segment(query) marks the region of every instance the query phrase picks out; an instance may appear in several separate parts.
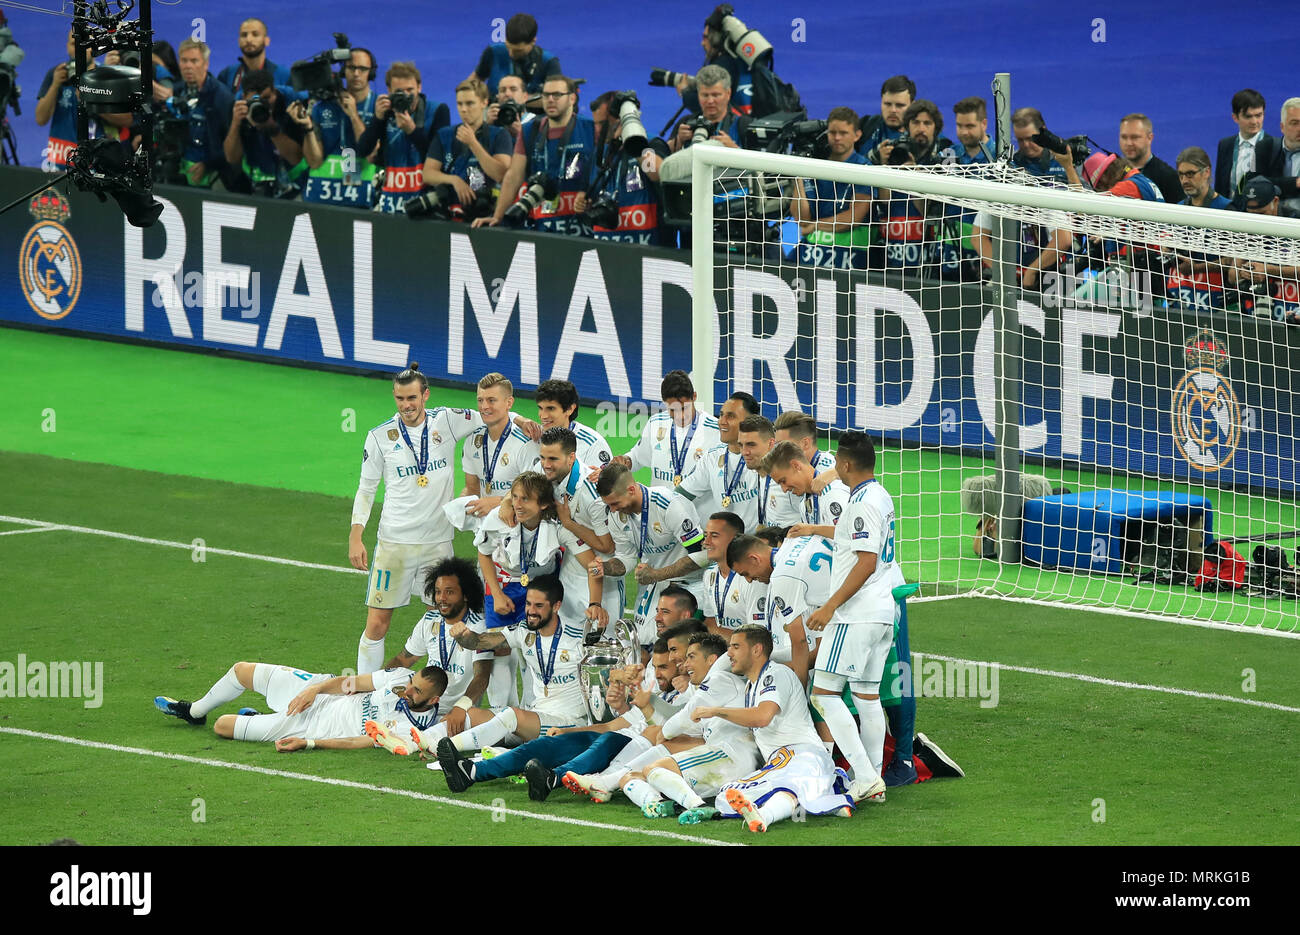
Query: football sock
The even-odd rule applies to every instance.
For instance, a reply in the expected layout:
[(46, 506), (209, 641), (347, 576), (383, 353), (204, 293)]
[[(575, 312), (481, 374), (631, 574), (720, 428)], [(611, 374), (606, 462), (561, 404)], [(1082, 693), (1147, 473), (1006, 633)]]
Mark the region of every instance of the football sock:
[(627, 797), (640, 808), (644, 808), (651, 803), (662, 800), (660, 794), (644, 780), (638, 779), (627, 782), (621, 789)]
[(879, 775), (882, 766), (886, 721), (884, 711), (878, 698), (868, 700), (855, 696), (855, 703), (858, 709), (860, 718), (860, 736), (861, 746), (866, 750), (875, 774)]
[(797, 800), (787, 793), (777, 793), (757, 810), (769, 828), (775, 823), (792, 817)]
[(682, 775), (664, 767), (660, 767), (651, 771), (647, 776), (647, 782), (662, 794), (688, 809), (703, 807), (705, 801), (697, 795)]
[(845, 758), (849, 763), (853, 771), (855, 779), (871, 781), (875, 778), (871, 766), (871, 761), (860, 737), (859, 729), (842, 698), (838, 695), (813, 693), (812, 704), (821, 715)]
[(382, 668), (384, 661), (384, 648), (385, 642), (384, 637), (374, 641), (363, 634), (359, 642), (357, 661), (357, 674), (369, 674)]
[(196, 718), (205, 716), (211, 710), (221, 705), (236, 699), (246, 690), (236, 677), (233, 665), (209, 690), (201, 699), (192, 703), (190, 708), (191, 716)]
[(517, 726), (517, 716), (513, 708), (507, 708), (489, 720), (471, 729), (463, 731), (451, 739), (458, 751), (464, 752), (481, 749), (494, 744), (515, 730)]

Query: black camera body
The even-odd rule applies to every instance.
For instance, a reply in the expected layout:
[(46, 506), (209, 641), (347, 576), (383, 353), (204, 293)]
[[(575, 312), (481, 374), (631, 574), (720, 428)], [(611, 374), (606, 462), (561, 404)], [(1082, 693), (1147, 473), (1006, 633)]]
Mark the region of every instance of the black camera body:
[(504, 219), (513, 224), (520, 224), (544, 201), (554, 199), (558, 193), (558, 181), (539, 171), (525, 181), (525, 191), (518, 201), (507, 210)]
[(587, 208), (581, 213), (581, 219), (584, 224), (591, 227), (599, 227), (609, 230), (617, 229), (620, 221), (618, 204), (614, 198), (606, 194), (602, 194), (590, 201)]
[(682, 123), (693, 131), (691, 138), (686, 145), (693, 145), (711, 139), (714, 133), (714, 124), (702, 115), (698, 115)]
[(525, 109), (513, 100), (506, 100), (499, 102), (497, 117), (494, 122), (495, 126), (502, 127), (507, 129), (520, 120)]
[(389, 97), (392, 113), (411, 113), (417, 105), (418, 97), (416, 94), (403, 90), (398, 90), (390, 93)]
[(893, 141), (893, 146), (886, 164), (892, 166), (904, 165), (916, 158), (918, 148), (908, 133), (904, 132)]
[(290, 69), (291, 86), (297, 91), (308, 93), (310, 97), (319, 100), (337, 99), (343, 92), (343, 82), (341, 76), (333, 69), (336, 64), (342, 65), (350, 61), (351, 55), (350, 41), (344, 33), (333, 33), (337, 47), (319, 53), (311, 58), (294, 62)]
[(1054, 153), (1062, 155), (1069, 154), (1074, 164), (1079, 164), (1086, 160), (1089, 154), (1088, 139), (1086, 135), (1076, 135), (1064, 140), (1044, 127), (1031, 138), (1032, 142)]
[(248, 118), (255, 124), (266, 123), (272, 119), (271, 107), (260, 94), (255, 94), (248, 100)]
[(474, 201), (469, 205), (463, 205), (451, 184), (445, 183), (433, 187), (405, 203), (405, 212), (408, 217), (467, 222), (480, 217), (491, 216), (496, 201), (487, 187), (478, 191)]

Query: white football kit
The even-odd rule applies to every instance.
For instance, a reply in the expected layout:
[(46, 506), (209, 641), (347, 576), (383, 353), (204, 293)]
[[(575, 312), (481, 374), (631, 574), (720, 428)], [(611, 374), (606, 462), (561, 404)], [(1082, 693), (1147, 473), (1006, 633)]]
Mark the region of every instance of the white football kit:
[(693, 423), (683, 428), (675, 424), (669, 411), (663, 410), (649, 417), (638, 442), (629, 453), (633, 471), (648, 467), (652, 469), (652, 484), (672, 487), (684, 480), (707, 451), (720, 443), (718, 426), (715, 418), (697, 411)]
[(543, 636), (522, 626), (511, 627), (504, 630), (504, 636), (511, 647), (522, 653), (526, 669), (525, 677), (531, 681), (533, 700), (532, 710), (541, 718), (544, 735), (546, 727), (585, 724), (589, 721), (579, 677), (579, 666), (584, 653), (584, 635), (582, 630), (564, 625), (557, 621), (552, 636)]
[[(449, 681), (438, 704), (444, 714), (464, 695), (473, 678), (473, 662), (478, 653), (463, 647), (447, 633), (448, 628), (442, 614), (435, 608), (426, 612), (414, 627), (404, 646), (404, 653), (418, 657), (427, 657), (427, 665), (437, 665), (446, 672)], [(480, 633), (487, 632), (482, 614), (467, 610), (461, 620), (470, 630)]]
[(511, 421), (507, 423), (497, 440), (490, 439), (487, 425), (481, 425), (464, 444), (461, 462), (462, 469), (466, 476), (476, 476), (479, 480), (480, 497), (508, 496), (513, 481), (524, 471), (531, 470), (539, 458), (538, 445)]
[(725, 784), (755, 771), (760, 759), (752, 730), (715, 716), (695, 723), (690, 717), (697, 707), (739, 707), (743, 705), (745, 680), (731, 672), (729, 657), (724, 655), (717, 658), (702, 683), (698, 685), (683, 708), (667, 720), (663, 726), (663, 735), (666, 740), (681, 736), (697, 736), (702, 741), (700, 745), (678, 753), (673, 757), (684, 777), (700, 797), (716, 795)]
[(853, 809), (853, 799), (847, 795), (848, 779), (835, 765), (816, 732), (810, 715), (804, 687), (788, 667), (769, 661), (753, 682), (746, 683), (745, 707), (752, 708), (771, 701), (778, 706), (777, 713), (767, 726), (753, 729), (755, 742), (766, 761), (754, 774), (726, 784), (715, 798), (715, 807), (723, 817), (738, 817), (724, 796), (727, 789), (737, 788), (756, 806), (761, 806), (775, 794), (783, 792), (793, 795), (808, 814), (831, 814), (846, 806)]
[[(592, 530), (598, 536), (608, 534), (609, 509), (597, 493), (595, 485), (586, 479), (592, 468), (576, 460), (568, 477), (554, 485), (555, 498), (566, 503), (575, 522)], [(576, 559), (576, 551), (567, 550), (559, 573), (566, 597), (562, 609), (562, 617), (571, 625), (584, 626), (585, 612), (590, 599), (587, 570)], [(623, 576), (607, 576), (602, 579), (602, 606), (613, 621), (622, 618), (626, 602)], [(581, 540), (577, 551), (593, 550), (599, 561), (611, 560), (613, 553), (601, 553)]]
[(750, 595), (753, 586), (742, 575), (730, 570), (727, 575), (721, 575), (716, 563), (709, 566), (704, 573), (702, 586), (703, 596), (700, 608), (705, 618), (716, 618), (717, 626), (733, 631), (749, 622)]
[[(834, 592), (832, 568), (833, 544), (819, 535), (786, 539), (772, 555), (772, 572), (768, 585), (765, 608), (765, 624), (772, 633), (774, 642), (788, 647), (790, 638), (785, 626), (800, 618), (804, 618), (823, 605)], [(816, 645), (819, 634), (805, 628), (805, 634), (810, 648)]]
[(758, 524), (760, 487), (761, 477), (746, 466), (743, 456), (732, 452), (727, 444), (720, 444), (707, 451), (677, 489), (680, 494), (693, 502), (703, 524), (713, 513), (721, 511), (732, 512), (740, 518), (747, 532), (752, 532)]

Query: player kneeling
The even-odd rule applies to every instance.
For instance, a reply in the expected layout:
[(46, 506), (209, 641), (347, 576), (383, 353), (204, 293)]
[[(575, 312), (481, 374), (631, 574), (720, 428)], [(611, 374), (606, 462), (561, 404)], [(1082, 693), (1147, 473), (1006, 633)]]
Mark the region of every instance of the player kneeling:
[(246, 708), (236, 715), (222, 715), (214, 725), (215, 734), (221, 738), (251, 741), (273, 741), (280, 753), (312, 748), (357, 749), (380, 745), (403, 755), (414, 752), (413, 744), (394, 744), (391, 738), (407, 736), (411, 728), (423, 730), (433, 725), (438, 716), (438, 702), (447, 683), (447, 674), (438, 666), (428, 666), (416, 673), (402, 667), (354, 676), (315, 674), (293, 667), (262, 663), (238, 662), (200, 699), (193, 703), (160, 696), (154, 700), (158, 710), (194, 725), (205, 725), (207, 713), (251, 690), (263, 695), (273, 714), (260, 714)]
[(834, 765), (812, 723), (803, 686), (789, 667), (771, 663), (772, 639), (769, 630), (750, 624), (732, 632), (728, 651), (732, 672), (746, 679), (744, 707), (696, 707), (691, 717), (700, 722), (714, 717), (751, 730), (766, 763), (754, 774), (724, 786), (714, 802), (721, 817), (743, 817), (750, 831), (766, 831), (771, 824), (792, 817), (798, 805), (808, 814), (848, 817), (853, 814), (853, 799), (845, 793), (848, 779)]

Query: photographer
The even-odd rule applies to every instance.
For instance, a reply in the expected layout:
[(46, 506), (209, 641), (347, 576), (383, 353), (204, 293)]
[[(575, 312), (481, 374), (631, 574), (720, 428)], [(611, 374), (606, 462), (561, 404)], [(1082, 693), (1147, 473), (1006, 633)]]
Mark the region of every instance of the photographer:
[(505, 29), (505, 42), (492, 44), (485, 48), (476, 69), (468, 78), (477, 78), (487, 86), (490, 96), (499, 94), (499, 82), (504, 76), (513, 75), (519, 77), (528, 93), (535, 94), (540, 92), (544, 83), (551, 78), (562, 74), (559, 59), (536, 45), (537, 23), (533, 16), (518, 12), (507, 21)]
[[(658, 183), (659, 168), (667, 148), (662, 140), (647, 140), (644, 126), (640, 124), (640, 103), (632, 92), (604, 92), (591, 105), (598, 141), (599, 169), (590, 193), (590, 200), (583, 204), (586, 220), (591, 226), (593, 238), (599, 240), (658, 245), (669, 243), (661, 223), (663, 211)], [(623, 112), (625, 103), (634, 108), (627, 110), (632, 135), (630, 147), (625, 144)]]
[(178, 46), (177, 58), (181, 79), (174, 85), (171, 110), (188, 120), (188, 139), (180, 161), (180, 168), (186, 181), (193, 186), (211, 187), (217, 179), (227, 177), (232, 169), (225, 156), (223, 141), (227, 134), (235, 101), (233, 93), (208, 72), (209, 50), (206, 44), (193, 39), (185, 39)]
[(488, 93), (485, 85), (476, 78), (461, 83), (456, 90), (456, 105), (462, 122), (453, 129), (449, 126), (438, 130), (430, 142), (423, 170), (424, 186), (449, 186), (453, 191), (462, 219), (479, 216), (470, 209), (486, 198), (488, 211), (492, 209), (495, 195), (510, 166), (513, 144), (509, 132), (502, 127), (488, 125), (485, 120)]
[[(892, 268), (921, 269), (925, 275), (932, 274), (943, 256), (938, 242), (947, 211), (943, 203), (896, 191), (882, 190), (877, 203), (885, 252), (885, 265)], [(943, 125), (942, 114), (933, 102), (922, 99), (913, 102), (903, 113), (902, 124), (907, 132), (877, 147), (889, 166), (935, 165), (939, 163), (938, 153), (952, 146), (951, 142), (940, 135)]]
[[(727, 72), (733, 92), (731, 104), (739, 114), (750, 115), (755, 105), (754, 72), (755, 68), (771, 72), (773, 58), (771, 45), (757, 30), (750, 30), (736, 17), (731, 4), (721, 4), (715, 8), (705, 22), (701, 42), (705, 55), (705, 65), (716, 65)], [(655, 68), (651, 74), (650, 85), (663, 85), (672, 80), (685, 106), (694, 114), (703, 114), (703, 103), (699, 96), (698, 76), (678, 75)], [(770, 106), (766, 110), (781, 109)]]
[(579, 217), (578, 197), (589, 189), (595, 172), (595, 128), (592, 120), (577, 113), (576, 84), (565, 75), (548, 77), (543, 86), (543, 104), (547, 119), (534, 121), (524, 128), (518, 140), (492, 217), (475, 219), (474, 227), (499, 225), (514, 204), (524, 179), (529, 181), (529, 195), (539, 196), (544, 202), (531, 197), (525, 206), (538, 231), (583, 235), (587, 232)]
[(388, 91), (377, 99), (373, 118), (358, 143), (358, 152), (370, 152), (378, 142), (380, 148), (378, 159), (385, 169), (382, 188), (375, 210), (385, 213), (404, 213), (405, 202), (420, 194), (423, 184), (423, 168), (429, 141), (437, 131), (450, 124), (447, 104), (427, 100), (421, 90), (422, 84), (419, 70), (411, 62), (395, 62), (388, 69), (385, 80)]
[[(224, 154), (233, 171), (227, 185), (232, 191), (278, 198), (295, 198), (301, 189), (298, 180), (307, 170), (302, 155), (303, 125), (289, 113), (284, 97), (273, 85), (274, 77), (270, 71), (253, 69), (244, 73), (241, 80), (242, 95), (232, 106), (231, 123), (224, 142)], [(301, 118), (305, 104), (295, 101), (294, 106)]]
[[(50, 125), (50, 135), (43, 166), (49, 171), (62, 171), (67, 169), (67, 153), (77, 145), (77, 112), (80, 93), (77, 88), (77, 70), (75, 66), (75, 34), (70, 29), (67, 40), (67, 61), (51, 68), (45, 75), (39, 90), (34, 117), (38, 126)], [(119, 116), (106, 114), (101, 116), (109, 135), (116, 136), (115, 125), (129, 125), (132, 117), (128, 114)], [(89, 135), (92, 139), (103, 135), (99, 121), (90, 120)], [(85, 70), (93, 69), (96, 63), (88, 54), (83, 64)], [(115, 64), (116, 53), (108, 53), (114, 61), (106, 60), (106, 64)]]
[[(1017, 149), (1011, 160), (1012, 165), (1023, 169), (1033, 176), (1050, 178), (1074, 188), (1081, 188), (1081, 181), (1067, 150), (1065, 159), (1059, 158), (1063, 153), (1050, 151), (1042, 143), (1045, 123), (1041, 112), (1034, 108), (1026, 107), (1015, 110), (1012, 115), (1013, 133), (1017, 142)], [(1039, 142), (1035, 142), (1035, 137), (1039, 137)]]
[(303, 153), (308, 166), (308, 176), (303, 193), (304, 202), (327, 203), (369, 209), (374, 201), (374, 182), (377, 172), (373, 162), (378, 146), (377, 142), (368, 153), (360, 151), (358, 142), (374, 113), (377, 97), (370, 85), (375, 71), (374, 56), (369, 50), (360, 47), (351, 49), (349, 63), (343, 67), (344, 86), (337, 98), (315, 101), (309, 116), (297, 109), (290, 110), (306, 132), (303, 142)]
[(872, 164), (887, 164), (892, 142), (905, 132), (904, 114), (916, 98), (916, 84), (905, 75), (895, 75), (882, 82), (880, 97), (880, 113), (864, 120), (861, 126), (862, 136), (857, 149)]
[(718, 64), (707, 65), (698, 72), (695, 78), (700, 108), (700, 117), (680, 123), (675, 134), (668, 144), (671, 152), (676, 153), (689, 147), (695, 139), (696, 130), (707, 130), (709, 139), (731, 148), (740, 148), (749, 119), (731, 104), (732, 86), (730, 74)]
[[(535, 119), (536, 115), (527, 109), (530, 98), (522, 78), (508, 74), (499, 81), (496, 94), (496, 101), (489, 106), (485, 119), (490, 124), (503, 127), (509, 131), (513, 142), (519, 139), (523, 127)], [(512, 117), (515, 119), (503, 119), (503, 111), (506, 118)]]
[(238, 42), (241, 54), (237, 62), (226, 67), (219, 73), (216, 80), (237, 95), (241, 94), (245, 77), (251, 71), (261, 70), (270, 71), (274, 84), (284, 88), (291, 88), (290, 73), (288, 69), (269, 60), (265, 52), (271, 41), (266, 24), (258, 18), (248, 18), (240, 24)]
[[(799, 223), (801, 239), (798, 250), (799, 264), (845, 269), (866, 267), (871, 228), (867, 222), (873, 193), (871, 188), (823, 179), (806, 179), (796, 186), (791, 206), (792, 217)], [(855, 150), (861, 134), (858, 115), (848, 107), (837, 107), (829, 113), (826, 123), (826, 136), (829, 147), (828, 160), (860, 165), (868, 161)]]

